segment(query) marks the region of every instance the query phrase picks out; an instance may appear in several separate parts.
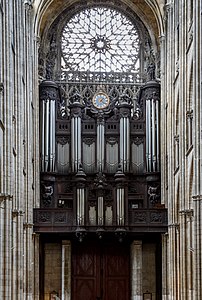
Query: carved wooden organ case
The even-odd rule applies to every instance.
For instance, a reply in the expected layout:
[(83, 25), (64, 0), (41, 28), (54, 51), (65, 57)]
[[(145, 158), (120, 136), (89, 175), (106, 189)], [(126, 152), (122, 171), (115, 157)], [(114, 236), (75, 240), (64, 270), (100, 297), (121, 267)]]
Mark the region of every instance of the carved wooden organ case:
[(83, 97), (76, 91), (72, 94), (67, 107), (60, 87), (53, 81), (47, 80), (42, 82), (40, 86), (41, 142), (41, 198), (40, 203), (41, 213), (35, 221), (54, 224), (65, 224), (67, 231), (83, 230), (92, 231), (107, 230), (111, 231), (124, 230), (136, 231), (138, 224), (166, 224), (165, 214), (161, 213), (162, 206), (160, 196), (160, 151), (159, 130), (160, 118), (159, 114), (160, 108), (160, 87), (158, 81), (150, 80), (140, 88), (138, 98), (134, 103), (127, 92), (117, 96), (108, 94), (105, 88), (98, 86), (96, 91), (90, 99)]

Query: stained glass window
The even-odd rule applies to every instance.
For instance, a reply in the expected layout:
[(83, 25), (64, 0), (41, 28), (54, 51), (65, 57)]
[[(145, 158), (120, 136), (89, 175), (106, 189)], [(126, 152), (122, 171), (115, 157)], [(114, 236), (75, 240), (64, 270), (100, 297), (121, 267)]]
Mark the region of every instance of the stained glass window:
[(68, 21), (63, 30), (61, 39), (62, 51), (61, 65), (63, 73), (68, 72), (117, 73), (126, 73), (139, 74), (139, 59), (140, 43), (138, 33), (135, 26), (128, 17), (113, 9), (104, 7), (93, 7), (81, 11)]

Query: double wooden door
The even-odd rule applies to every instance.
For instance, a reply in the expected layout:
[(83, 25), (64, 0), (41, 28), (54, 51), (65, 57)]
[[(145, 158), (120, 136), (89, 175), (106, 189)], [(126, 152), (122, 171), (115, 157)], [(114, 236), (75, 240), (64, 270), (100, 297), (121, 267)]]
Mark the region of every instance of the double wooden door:
[(97, 244), (92, 242), (90, 243), (73, 244), (72, 259), (72, 300), (129, 300), (129, 284), (130, 280), (129, 273), (129, 248), (119, 243), (110, 244), (108, 243), (103, 244), (101, 243)]

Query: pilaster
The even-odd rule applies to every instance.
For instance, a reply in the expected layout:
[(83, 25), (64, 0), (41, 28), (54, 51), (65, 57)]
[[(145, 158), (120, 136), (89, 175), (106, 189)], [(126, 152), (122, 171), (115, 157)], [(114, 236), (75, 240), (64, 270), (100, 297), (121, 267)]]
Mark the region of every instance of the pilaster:
[(131, 289), (132, 287), (131, 296), (131, 300), (141, 300), (143, 299), (142, 292), (142, 241), (140, 240), (134, 240), (131, 246)]
[(63, 240), (62, 243), (62, 294), (62, 300), (71, 300), (71, 242), (69, 241)]

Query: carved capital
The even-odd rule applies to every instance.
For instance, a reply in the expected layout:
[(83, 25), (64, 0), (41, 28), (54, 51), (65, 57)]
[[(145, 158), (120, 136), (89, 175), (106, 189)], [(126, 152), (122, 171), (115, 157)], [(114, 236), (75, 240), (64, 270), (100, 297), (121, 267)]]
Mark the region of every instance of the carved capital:
[(15, 209), (12, 211), (12, 216), (13, 218), (18, 216), (22, 216), (26, 213), (24, 211)]
[(44, 81), (40, 84), (40, 100), (42, 101), (46, 101), (51, 100), (56, 101), (58, 98), (58, 87), (56, 83), (52, 81), (46, 81), (48, 80)]
[(142, 137), (135, 137), (130, 140), (135, 144), (138, 145), (138, 146), (144, 142), (144, 138)]
[(174, 138), (175, 143), (178, 144), (179, 144), (179, 135), (175, 135)]
[(107, 137), (106, 140), (106, 142), (112, 146), (116, 144), (117, 142), (118, 144), (118, 138), (116, 137)]
[(87, 138), (83, 138), (83, 142), (87, 145), (89, 146), (93, 144), (95, 142), (95, 138), (93, 137), (89, 138), (85, 137)]
[(57, 139), (57, 143), (58, 143), (64, 146), (66, 144), (69, 142), (70, 142), (70, 137), (66, 137), (62, 136), (63, 137), (58, 137)]
[(13, 196), (11, 195), (6, 194), (2, 193), (0, 193), (0, 203), (7, 200), (12, 200), (13, 198)]
[(193, 119), (193, 110), (189, 111), (187, 111), (186, 114), (187, 119)]
[(31, 10), (33, 7), (33, 0), (24, 0), (24, 5), (26, 10)]

